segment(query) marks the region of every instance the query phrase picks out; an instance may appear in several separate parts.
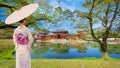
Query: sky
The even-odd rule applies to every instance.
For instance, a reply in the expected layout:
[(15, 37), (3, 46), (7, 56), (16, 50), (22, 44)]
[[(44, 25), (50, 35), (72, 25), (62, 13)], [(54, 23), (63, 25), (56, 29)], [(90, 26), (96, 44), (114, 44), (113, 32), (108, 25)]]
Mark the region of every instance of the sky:
[[(89, 11), (83, 7), (82, 4), (82, 3), (86, 1), (84, 0), (44, 0), (42, 1), (47, 1), (50, 6), (53, 6), (53, 12), (54, 10), (54, 9), (60, 6), (62, 9), (64, 11), (68, 9), (72, 12), (76, 10), (79, 10), (83, 12)], [(78, 29), (73, 29), (76, 24), (69, 23), (71, 22), (69, 21), (64, 21), (64, 24), (59, 27), (54, 28), (56, 27), (49, 28), (50, 31), (53, 31), (57, 29), (63, 29), (67, 30), (71, 33), (76, 33)], [(45, 23), (42, 27), (45, 28), (43, 27), (47, 28), (48, 24), (47, 27)], [(39, 0), (38, 0), (39, 2), (41, 1)]]
[[(4, 21), (6, 17), (4, 16), (5, 17), (1, 16), (3, 17), (0, 16), (0, 20), (3, 21)], [(5, 11), (4, 10), (0, 8), (0, 15), (3, 15), (1, 14)]]
[[(60, 6), (62, 9), (64, 11), (68, 9), (72, 12), (76, 10), (79, 10), (85, 12), (88, 10), (86, 9), (82, 6), (82, 3), (86, 0), (44, 0), (43, 1), (47, 1), (49, 5), (53, 6), (53, 12), (55, 8)], [(72, 33), (76, 33), (76, 30), (72, 28), (76, 25), (70, 23), (69, 21), (65, 21), (64, 24), (59, 27), (54, 28), (56, 27), (53, 28), (49, 28), (50, 31), (53, 31), (57, 29), (63, 29), (67, 30)], [(48, 25), (44, 25), (41, 27), (45, 28), (50, 24), (46, 24)], [(4, 12), (0, 7), (0, 13), (1, 15), (3, 11)], [(2, 21), (4, 21), (6, 17), (2, 17)], [(38, 1), (42, 1), (42, 0), (36, 0), (36, 3)], [(34, 29), (31, 29), (32, 32)], [(1, 17), (0, 16), (0, 18), (1, 18)]]
[(87, 11), (87, 9), (85, 9), (82, 5), (83, 2), (85, 2), (85, 0), (49, 0), (50, 5), (51, 5), (55, 8), (59, 6), (63, 8), (61, 9), (64, 10), (68, 9), (72, 11), (76, 10)]

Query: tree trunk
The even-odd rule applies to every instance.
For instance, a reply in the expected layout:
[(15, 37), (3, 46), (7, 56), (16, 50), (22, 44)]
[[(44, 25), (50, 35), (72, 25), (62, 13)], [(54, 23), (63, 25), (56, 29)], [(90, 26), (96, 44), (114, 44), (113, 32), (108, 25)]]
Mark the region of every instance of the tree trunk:
[(107, 51), (107, 44), (103, 42), (100, 42), (100, 46), (103, 59), (104, 58), (109, 58)]

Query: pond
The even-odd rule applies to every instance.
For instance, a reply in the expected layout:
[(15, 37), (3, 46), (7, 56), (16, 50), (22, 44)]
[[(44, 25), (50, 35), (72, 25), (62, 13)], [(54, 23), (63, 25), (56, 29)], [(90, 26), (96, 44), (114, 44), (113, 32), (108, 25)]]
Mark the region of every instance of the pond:
[[(98, 44), (94, 44), (86, 43), (80, 44), (74, 43), (76, 44), (64, 43), (55, 43), (41, 42), (42, 43), (38, 42), (40, 43), (35, 43), (33, 47), (33, 49), (31, 53), (32, 58), (36, 59), (40, 58), (53, 59), (64, 59), (79, 58), (91, 58), (95, 57), (96, 58), (100, 58), (102, 57), (99, 46)], [(108, 53), (110, 57), (115, 58), (120, 58), (120, 45), (118, 44), (116, 45), (108, 45)]]

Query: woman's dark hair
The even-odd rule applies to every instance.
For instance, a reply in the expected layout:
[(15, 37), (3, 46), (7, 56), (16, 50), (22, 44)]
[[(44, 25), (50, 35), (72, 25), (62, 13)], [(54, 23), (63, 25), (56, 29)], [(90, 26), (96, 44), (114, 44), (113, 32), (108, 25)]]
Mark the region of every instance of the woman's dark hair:
[(18, 22), (22, 23), (24, 22), (24, 19), (23, 19)]
[(24, 23), (24, 20), (28, 18), (25, 18), (19, 21), (20, 23)]

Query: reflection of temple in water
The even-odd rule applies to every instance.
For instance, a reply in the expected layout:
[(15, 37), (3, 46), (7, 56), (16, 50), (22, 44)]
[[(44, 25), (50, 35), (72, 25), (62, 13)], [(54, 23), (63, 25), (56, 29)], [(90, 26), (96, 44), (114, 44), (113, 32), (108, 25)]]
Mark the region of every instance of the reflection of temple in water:
[[(39, 52), (40, 50), (40, 54), (42, 51), (43, 53), (48, 51), (57, 53), (58, 54), (64, 54), (68, 53), (71, 48), (76, 49), (77, 47), (77, 51), (81, 53), (85, 53), (87, 49), (86, 45), (88, 44), (83, 44), (80, 46), (76, 45), (78, 44), (74, 44), (64, 43), (66, 44), (60, 43), (56, 43), (42, 42), (36, 42), (37, 47), (39, 48), (40, 47), (44, 47), (43, 51), (38, 49)], [(39, 53), (38, 51), (36, 54)], [(46, 51), (46, 49), (47, 49), (47, 50)]]
[(35, 45), (38, 46), (57, 46), (68, 47), (66, 46), (71, 47), (78, 47), (76, 48), (81, 47), (86, 47), (87, 43), (69, 43), (71, 42), (63, 43), (57, 43), (45, 42), (36, 42)]

